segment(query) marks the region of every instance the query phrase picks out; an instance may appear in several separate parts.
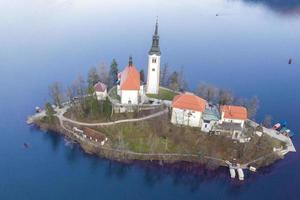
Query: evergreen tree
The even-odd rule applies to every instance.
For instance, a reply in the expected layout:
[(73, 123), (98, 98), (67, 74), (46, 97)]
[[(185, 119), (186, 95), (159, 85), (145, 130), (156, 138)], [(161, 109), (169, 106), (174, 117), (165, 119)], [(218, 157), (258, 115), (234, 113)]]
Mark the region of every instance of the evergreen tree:
[(106, 117), (108, 119), (110, 118), (112, 111), (112, 105), (108, 98), (107, 97), (103, 103), (103, 113)]
[(140, 79), (144, 84), (145, 80), (145, 76), (143, 68), (141, 71), (140, 69)]
[(88, 85), (89, 87), (93, 87), (100, 79), (96, 69), (97, 68), (93, 67), (89, 70), (88, 75)]
[(95, 117), (99, 116), (99, 115), (101, 108), (100, 110), (99, 100), (98, 102), (97, 97), (95, 93), (94, 87), (89, 87), (88, 90), (88, 94), (85, 100), (86, 102), (87, 107), (86, 112), (86, 114), (90, 115), (91, 117)]
[(46, 116), (50, 123), (51, 122), (53, 121), (55, 112), (52, 106), (48, 101), (45, 105)]
[(118, 65), (115, 59), (113, 59), (111, 65), (110, 64), (109, 78), (109, 82), (108, 84), (109, 88), (110, 88), (115, 85), (118, 80)]

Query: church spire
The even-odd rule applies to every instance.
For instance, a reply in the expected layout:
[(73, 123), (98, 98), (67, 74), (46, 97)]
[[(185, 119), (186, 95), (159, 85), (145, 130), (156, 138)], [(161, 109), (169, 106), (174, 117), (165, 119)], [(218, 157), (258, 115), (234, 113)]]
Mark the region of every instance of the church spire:
[(152, 38), (152, 44), (151, 48), (149, 52), (149, 55), (154, 55), (152, 54), (161, 55), (161, 53), (159, 43), (158, 27), (158, 19), (157, 17), (156, 22), (154, 34)]
[(132, 67), (133, 63), (133, 60), (131, 54), (129, 57), (129, 64), (128, 62), (129, 67)]
[(154, 35), (158, 36), (158, 17), (156, 20), (155, 31)]

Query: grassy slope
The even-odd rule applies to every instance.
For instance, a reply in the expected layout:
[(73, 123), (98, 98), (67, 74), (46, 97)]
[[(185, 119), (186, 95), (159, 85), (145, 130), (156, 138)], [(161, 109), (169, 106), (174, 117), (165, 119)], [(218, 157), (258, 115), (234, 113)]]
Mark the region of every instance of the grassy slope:
[(200, 132), (200, 130), (195, 128), (179, 127), (173, 125), (169, 123), (168, 116), (158, 118), (137, 123), (132, 123), (120, 124), (113, 127), (98, 128), (98, 130), (106, 134), (110, 140), (110, 146), (119, 149), (130, 150), (135, 152), (148, 153), (187, 153), (203, 155), (215, 157), (226, 160), (232, 160), (233, 156), (240, 162), (245, 163), (272, 152), (274, 146), (279, 147), (281, 143), (267, 136), (259, 137), (254, 135), (252, 141), (246, 144), (236, 143), (225, 135), (215, 136), (209, 136), (208, 134)]
[(171, 100), (178, 94), (176, 93), (171, 91), (164, 88), (160, 88), (159, 90), (159, 94), (147, 94), (148, 97), (153, 98), (164, 100)]

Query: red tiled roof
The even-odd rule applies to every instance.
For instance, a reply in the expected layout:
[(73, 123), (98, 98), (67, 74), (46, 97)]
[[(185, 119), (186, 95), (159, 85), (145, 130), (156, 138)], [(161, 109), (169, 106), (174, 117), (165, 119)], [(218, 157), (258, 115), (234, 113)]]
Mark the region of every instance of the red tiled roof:
[(107, 87), (104, 83), (100, 82), (99, 82), (95, 84), (94, 87), (95, 91), (98, 92), (104, 92), (107, 88)]
[(247, 109), (245, 107), (239, 106), (225, 105), (220, 107), (221, 112), (224, 112), (224, 118), (234, 119), (238, 119), (243, 120), (247, 119), (248, 117)]
[(105, 139), (105, 135), (102, 133), (87, 127), (85, 127), (83, 128), (84, 132), (84, 134), (85, 134), (89, 137), (93, 137), (91, 138), (96, 139), (100, 141), (106, 140)]
[(186, 94), (182, 94), (175, 96), (172, 102), (172, 107), (176, 108), (192, 110), (202, 112), (204, 112), (207, 104), (207, 101), (193, 94), (189, 93), (184, 93)]
[(139, 90), (140, 88), (140, 74), (139, 72), (134, 65), (130, 65), (132, 66), (127, 66), (123, 71), (121, 75), (121, 79), (120, 86), (121, 90)]

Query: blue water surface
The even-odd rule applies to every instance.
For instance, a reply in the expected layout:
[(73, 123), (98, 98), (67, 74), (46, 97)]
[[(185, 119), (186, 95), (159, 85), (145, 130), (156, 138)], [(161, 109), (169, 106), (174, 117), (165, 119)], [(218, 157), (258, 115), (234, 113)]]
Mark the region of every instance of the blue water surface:
[[(108, 64), (116, 57), (121, 69), (125, 66), (129, 55), (133, 55), (134, 61), (138, 68), (147, 69), (147, 53), (150, 47), (156, 16), (159, 16), (162, 57), (162, 62), (177, 70), (183, 66), (190, 90), (195, 89), (198, 84), (204, 82), (231, 89), (238, 96), (250, 97), (257, 96), (260, 100), (260, 109), (256, 120), (261, 121), (265, 114), (271, 114), (276, 121), (287, 120), (290, 128), (298, 134), (300, 130), (299, 120), (300, 106), (300, 0), (188, 0), (184, 1), (172, 0), (159, 1), (117, 0), (0, 0), (0, 134), (0, 199), (6, 200), (13, 199), (73, 199), (246, 199), (300, 199), (300, 157), (298, 153), (291, 153), (283, 160), (254, 174), (247, 174), (245, 182), (241, 183), (229, 180), (229, 175), (226, 169), (210, 172), (200, 169), (191, 172), (142, 164), (126, 165), (84, 154), (78, 146), (67, 145), (64, 138), (53, 133), (49, 134), (26, 125), (25, 118), (33, 112), (35, 105), (43, 105), (48, 98), (48, 85), (56, 81), (68, 86), (80, 74), (85, 75), (91, 66), (98, 66), (102, 63)], [(299, 135), (292, 138), (297, 149), (300, 147)], [(23, 149), (23, 142), (29, 143), (31, 148)], [(288, 66), (289, 57), (294, 61)]]

